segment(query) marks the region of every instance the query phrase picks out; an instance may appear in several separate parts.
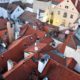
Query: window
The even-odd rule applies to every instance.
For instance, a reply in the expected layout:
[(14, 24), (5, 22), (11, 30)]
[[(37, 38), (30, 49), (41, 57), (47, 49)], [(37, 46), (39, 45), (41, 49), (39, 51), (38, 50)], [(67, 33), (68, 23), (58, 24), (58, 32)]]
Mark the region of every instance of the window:
[(17, 11), (20, 11), (18, 8)]
[(67, 9), (70, 7), (66, 6), (64, 7)]
[(65, 12), (63, 15), (64, 19), (65, 18), (67, 17), (67, 13)]
[(66, 1), (69, 2), (69, 0)]
[(7, 32), (5, 32), (4, 35), (7, 35)]
[(54, 15), (52, 11), (51, 14), (52, 17)]
[(60, 11), (58, 11), (58, 15), (60, 15)]
[(74, 19), (73, 18), (73, 15), (71, 14), (70, 18)]

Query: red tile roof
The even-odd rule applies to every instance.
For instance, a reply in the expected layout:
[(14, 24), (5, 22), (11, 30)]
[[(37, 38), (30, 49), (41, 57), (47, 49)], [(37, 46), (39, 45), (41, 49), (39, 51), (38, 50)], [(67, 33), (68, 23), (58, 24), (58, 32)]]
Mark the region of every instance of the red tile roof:
[(57, 48), (59, 52), (60, 51), (62, 53), (64, 53), (66, 46), (68, 46), (74, 49), (77, 49), (77, 44), (78, 44), (76, 39), (75, 38), (74, 34), (72, 33), (70, 33), (63, 43), (59, 44)]
[(50, 37), (46, 37), (44, 38), (39, 42), (44, 43), (50, 44), (49, 43), (53, 42), (53, 39)]
[(8, 50), (5, 51), (3, 55), (2, 53), (0, 56), (0, 63), (1, 61), (0, 65), (0, 69), (3, 70), (6, 68), (6, 64), (8, 59), (10, 59), (16, 62), (17, 62), (22, 59), (23, 59), (24, 55), (24, 48), (25, 50), (28, 46), (32, 45), (36, 40), (38, 38), (34, 35), (36, 34), (32, 34), (32, 35), (25, 36), (19, 39), (14, 42), (9, 46)]
[(7, 32), (6, 28), (5, 30), (0, 30), (0, 37), (3, 37), (5, 33), (6, 32)]
[(0, 18), (0, 30), (6, 29), (7, 27), (7, 19)]
[(73, 58), (66, 58), (66, 66), (71, 69), (73, 70), (77, 63)]
[(40, 30), (37, 30), (33, 29), (30, 25), (26, 25), (26, 24), (23, 26), (23, 30), (22, 28), (20, 33), (22, 33), (19, 35), (24, 36), (26, 36), (32, 34), (36, 34), (38, 38), (42, 38), (45, 37), (45, 32)]
[[(47, 53), (52, 59), (63, 65), (66, 65), (66, 61), (65, 58), (63, 58), (55, 54), (50, 51), (50, 52)], [(43, 52), (43, 54), (44, 54), (44, 53)]]
[[(37, 53), (41, 51), (42, 51), (42, 49), (48, 44), (44, 43), (38, 43), (37, 45), (38, 49)], [(29, 48), (25, 49), (25, 52), (31, 52), (36, 53), (35, 48), (34, 50), (35, 46), (35, 45), (31, 46)]]
[[(38, 65), (36, 61), (36, 63), (31, 59), (29, 60), (24, 60), (17, 64), (14, 68), (14, 69), (11, 70), (3, 75), (4, 79), (8, 80), (12, 80), (16, 79), (21, 80), (26, 80), (27, 77), (27, 80), (29, 80), (29, 76), (31, 76), (31, 71), (32, 73), (34, 69), (34, 74), (32, 74), (38, 76), (38, 77), (43, 79), (45, 76), (48, 76), (49, 80), (80, 80), (80, 75), (71, 70), (66, 67), (65, 67), (54, 60), (50, 59), (48, 63), (42, 73), (43, 74), (39, 74), (37, 68), (38, 66), (36, 65)], [(37, 55), (39, 54), (35, 54), (34, 56), (36, 60), (38, 57)], [(18, 77), (19, 76), (21, 77)]]
[(76, 49), (77, 49), (77, 42), (75, 41), (74, 34), (72, 33), (70, 33), (64, 43), (70, 47)]

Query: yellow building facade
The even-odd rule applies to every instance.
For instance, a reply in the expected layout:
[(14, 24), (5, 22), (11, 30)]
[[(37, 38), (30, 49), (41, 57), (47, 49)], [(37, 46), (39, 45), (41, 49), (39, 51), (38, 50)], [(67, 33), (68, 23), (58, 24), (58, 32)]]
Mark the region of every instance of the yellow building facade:
[(78, 11), (74, 5), (71, 0), (64, 0), (64, 1), (60, 3), (56, 6), (54, 7), (55, 8), (51, 7), (47, 10), (47, 14), (45, 11), (46, 15), (44, 16), (48, 16), (46, 20), (47, 21), (50, 23), (50, 20), (52, 20), (51, 24), (57, 26), (64, 25), (65, 27), (69, 27), (70, 26), (76, 21), (79, 16), (79, 12)]

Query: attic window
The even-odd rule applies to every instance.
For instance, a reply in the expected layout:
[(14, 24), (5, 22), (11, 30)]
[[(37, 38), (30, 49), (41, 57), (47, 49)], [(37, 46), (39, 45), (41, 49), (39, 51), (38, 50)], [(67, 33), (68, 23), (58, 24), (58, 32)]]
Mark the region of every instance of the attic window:
[(73, 18), (73, 15), (71, 14), (70, 18), (74, 19)]
[(69, 2), (69, 0), (66, 1)]
[(16, 10), (19, 11), (19, 9)]
[(65, 6), (66, 9), (70, 8), (68, 7), (70, 6)]
[(65, 18), (67, 17), (67, 13), (65, 12), (63, 15), (64, 19)]

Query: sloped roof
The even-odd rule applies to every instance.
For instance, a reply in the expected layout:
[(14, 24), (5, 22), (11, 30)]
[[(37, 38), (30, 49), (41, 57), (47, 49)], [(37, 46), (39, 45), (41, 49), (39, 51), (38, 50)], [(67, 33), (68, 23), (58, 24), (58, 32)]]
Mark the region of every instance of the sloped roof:
[[(40, 73), (40, 77), (42, 78), (47, 75), (50, 80), (55, 80), (53, 79), (58, 80), (80, 80), (80, 75), (76, 73), (73, 71), (72, 71), (69, 69), (60, 64), (54, 60), (50, 59), (48, 63), (44, 69), (42, 73), (41, 75)], [(15, 68), (7, 72), (3, 75), (6, 80), (7, 78), (11, 80), (13, 80), (13, 78), (14, 76), (14, 79), (23, 80), (21, 79), (25, 80), (27, 77), (27, 80), (29, 80), (29, 76), (31, 76), (31, 72), (35, 72), (37, 77), (39, 74), (38, 75), (37, 65), (37, 61), (35, 64), (35, 60), (39, 59), (38, 58), (38, 54), (34, 54), (33, 59), (34, 57), (34, 61), (31, 57), (29, 60), (23, 60), (20, 62), (15, 66), (13, 67)], [(35, 80), (36, 80), (34, 76), (34, 74), (32, 78)], [(40, 53), (40, 57), (41, 59), (41, 55)], [(19, 76), (21, 77), (18, 77)]]
[(59, 44), (57, 48), (58, 51), (62, 53), (64, 53), (66, 46), (68, 46), (74, 49), (77, 49), (78, 42), (76, 38), (73, 33), (70, 33), (63, 43)]
[(0, 7), (2, 7), (6, 9), (7, 9), (8, 3), (0, 3)]
[(30, 11), (26, 11), (18, 18), (21, 19), (23, 21), (27, 21), (32, 22), (36, 20), (36, 14), (34, 13), (28, 12)]
[(43, 43), (47, 43), (47, 44), (54, 41), (53, 40), (51, 37), (46, 37), (39, 42)]
[(74, 36), (73, 33), (70, 33), (64, 43), (71, 47), (72, 48), (77, 49), (77, 41), (76, 41)]
[(17, 8), (17, 5), (15, 4), (8, 4), (7, 8), (8, 10), (13, 11)]
[[(41, 51), (42, 51), (42, 49), (48, 44), (44, 43), (38, 43), (37, 45), (38, 49), (37, 53)], [(34, 50), (35, 46), (34, 44), (33, 46), (31, 46), (26, 49), (25, 48), (25, 52), (31, 52), (36, 53), (35, 48)]]
[(26, 36), (32, 34), (32, 33), (37, 35), (37, 38), (41, 38), (45, 37), (45, 32), (43, 31), (33, 29), (30, 25), (27, 25), (25, 24), (23, 29), (21, 31), (21, 36)]

